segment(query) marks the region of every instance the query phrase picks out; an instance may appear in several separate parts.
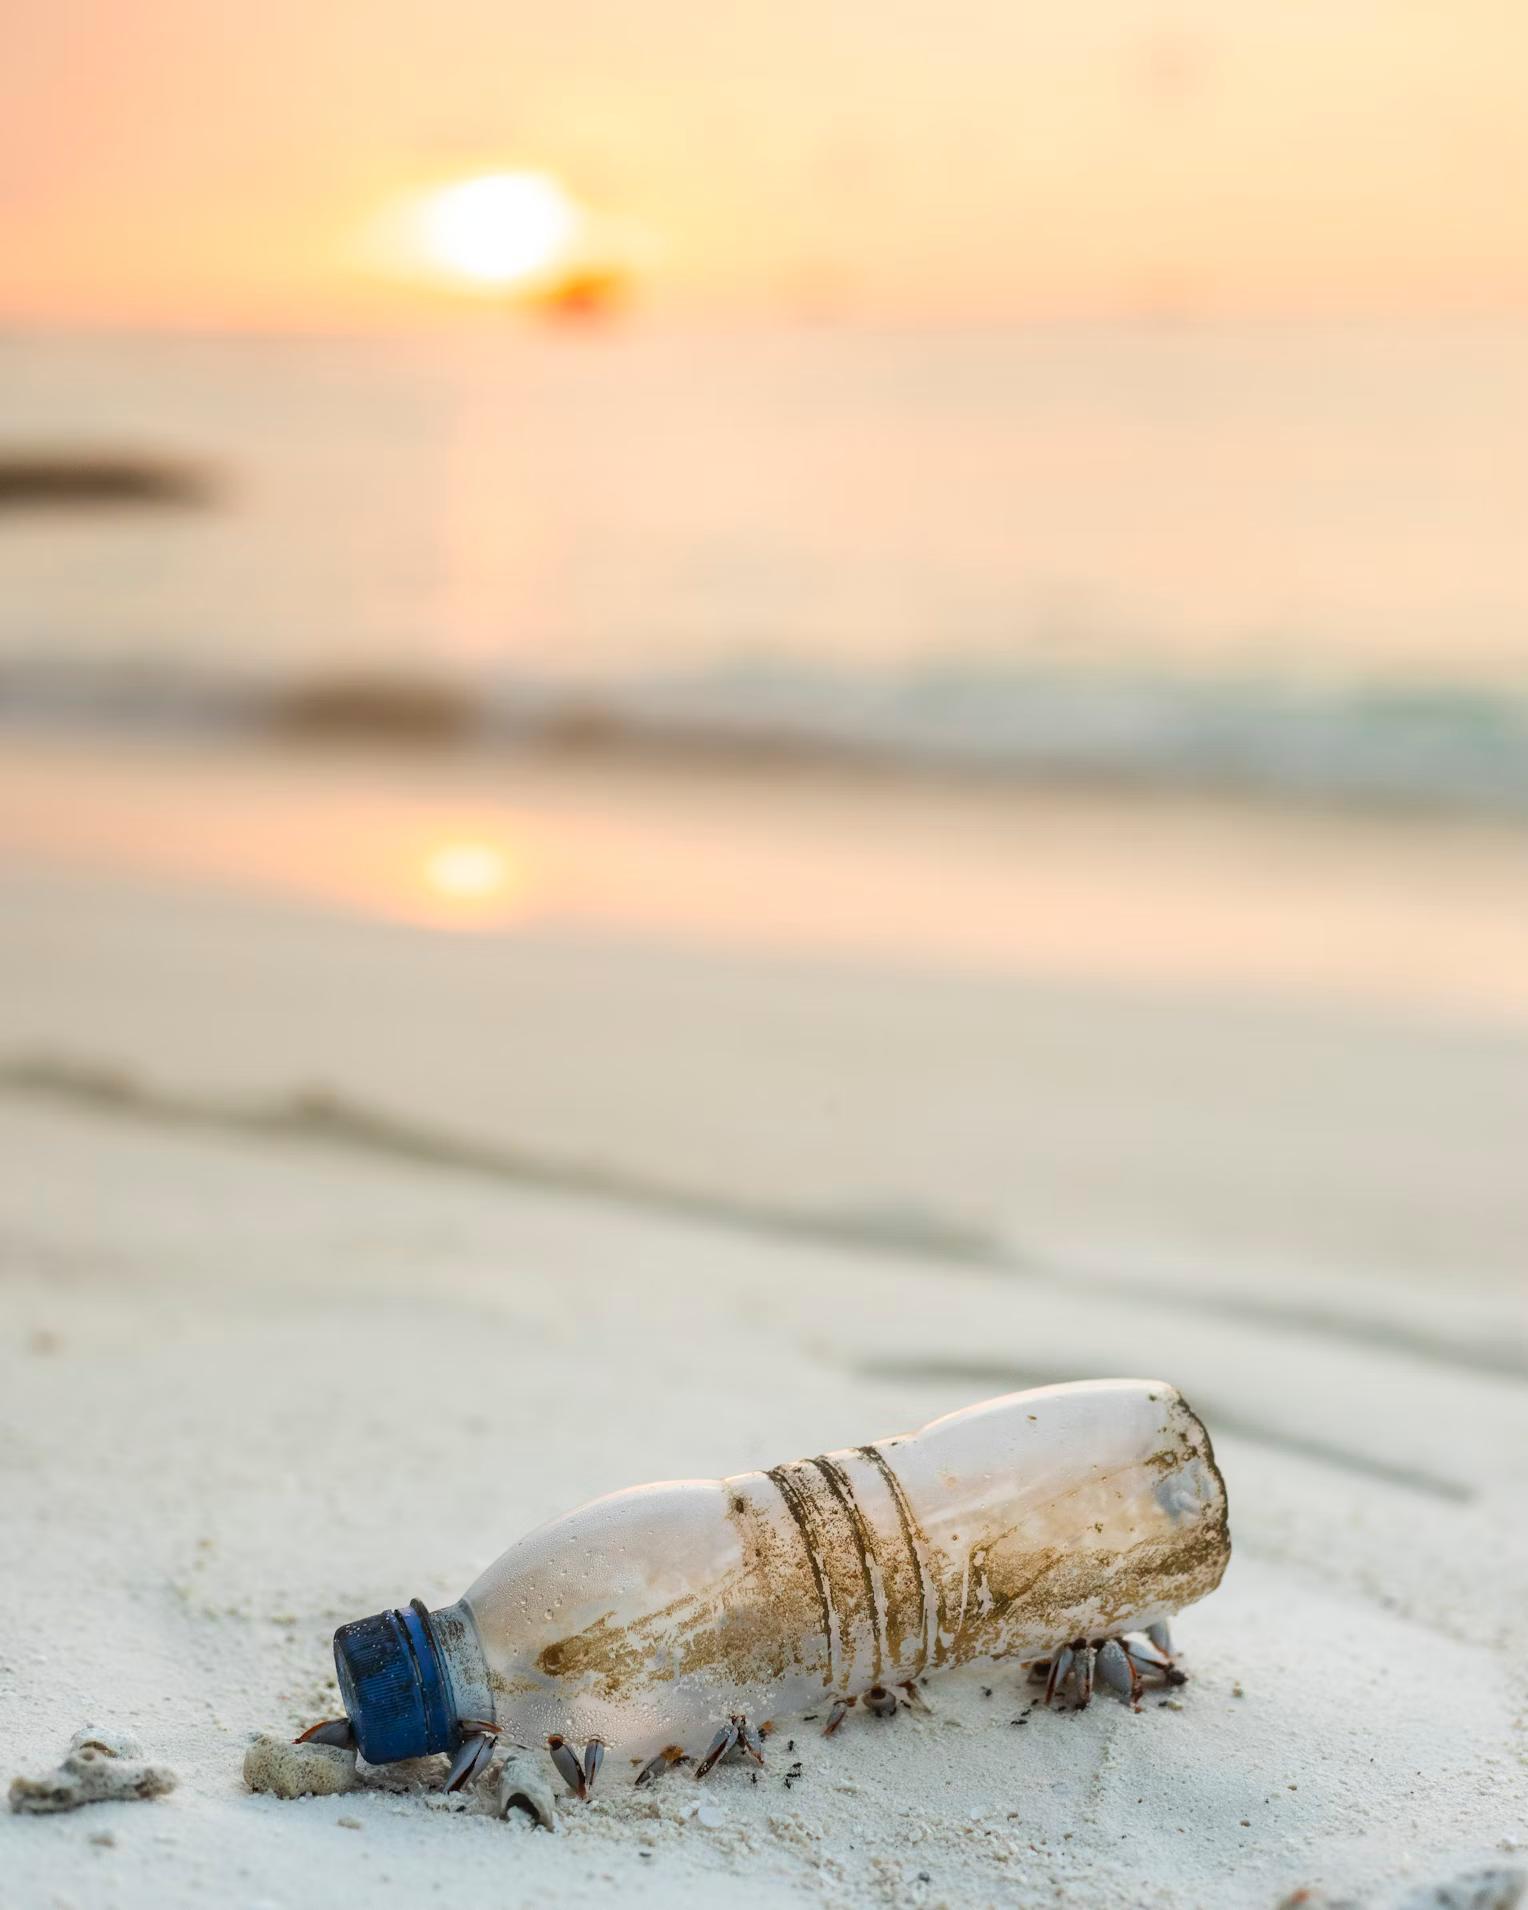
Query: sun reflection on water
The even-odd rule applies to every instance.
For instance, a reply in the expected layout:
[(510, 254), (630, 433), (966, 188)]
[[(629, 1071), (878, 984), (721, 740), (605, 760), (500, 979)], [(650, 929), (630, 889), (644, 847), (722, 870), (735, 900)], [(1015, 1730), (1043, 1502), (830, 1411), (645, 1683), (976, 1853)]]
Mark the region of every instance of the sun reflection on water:
[(431, 926), (473, 928), (498, 926), (525, 915), (528, 883), (524, 859), (500, 838), (485, 836), (454, 836), (435, 840), (407, 860), (413, 878), (405, 883), (404, 913)]
[(427, 883), (439, 895), (454, 900), (471, 901), (498, 895), (506, 888), (510, 874), (508, 861), (503, 851), (492, 843), (480, 841), (456, 841), (441, 845), (427, 856), (424, 872)]

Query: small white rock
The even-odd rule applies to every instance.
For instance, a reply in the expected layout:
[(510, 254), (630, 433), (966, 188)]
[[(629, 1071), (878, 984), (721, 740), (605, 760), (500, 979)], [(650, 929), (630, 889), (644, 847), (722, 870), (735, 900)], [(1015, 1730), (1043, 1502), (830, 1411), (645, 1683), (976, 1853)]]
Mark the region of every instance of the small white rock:
[(175, 1789), (175, 1774), (164, 1768), (121, 1757), (91, 1737), (68, 1752), (58, 1770), (39, 1780), (17, 1775), (8, 1791), (11, 1810), (30, 1814), (64, 1811), (97, 1802), (158, 1798)]
[(243, 1779), (251, 1790), (269, 1793), (288, 1800), (307, 1795), (339, 1795), (356, 1788), (357, 1780), (354, 1752), (319, 1743), (294, 1744), (268, 1736), (261, 1736), (247, 1749), (243, 1764)]

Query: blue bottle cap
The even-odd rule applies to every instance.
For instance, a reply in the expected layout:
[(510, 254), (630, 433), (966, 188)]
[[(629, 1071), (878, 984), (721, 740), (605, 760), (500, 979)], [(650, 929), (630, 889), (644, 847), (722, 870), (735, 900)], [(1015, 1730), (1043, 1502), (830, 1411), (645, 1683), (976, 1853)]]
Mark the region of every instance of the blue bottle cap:
[(447, 1675), (422, 1602), (416, 1599), (408, 1609), (394, 1609), (341, 1626), (334, 1635), (334, 1654), (341, 1697), (362, 1757), (371, 1765), (454, 1749), (459, 1739)]

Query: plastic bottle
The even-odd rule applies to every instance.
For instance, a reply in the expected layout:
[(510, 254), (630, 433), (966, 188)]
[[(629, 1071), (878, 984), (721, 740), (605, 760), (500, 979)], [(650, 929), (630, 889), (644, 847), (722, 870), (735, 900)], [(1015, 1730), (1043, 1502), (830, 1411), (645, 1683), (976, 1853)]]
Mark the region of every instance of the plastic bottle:
[(697, 1752), (730, 1716), (781, 1720), (978, 1658), (1042, 1658), (1069, 1641), (1142, 1629), (1214, 1590), (1230, 1557), (1225, 1490), (1204, 1428), (1173, 1387), (1157, 1380), (1102, 1380), (1009, 1394), (936, 1420), (919, 1432), (731, 1478), (658, 1483), (615, 1493), (545, 1525), (506, 1550), (456, 1604), (430, 1614), (421, 1603), (342, 1626), (334, 1639), (341, 1692), (360, 1753), (373, 1764), (457, 1747), (463, 1721), (491, 1724), (510, 1742), (601, 1739), (612, 1754), (638, 1763), (669, 1744)]

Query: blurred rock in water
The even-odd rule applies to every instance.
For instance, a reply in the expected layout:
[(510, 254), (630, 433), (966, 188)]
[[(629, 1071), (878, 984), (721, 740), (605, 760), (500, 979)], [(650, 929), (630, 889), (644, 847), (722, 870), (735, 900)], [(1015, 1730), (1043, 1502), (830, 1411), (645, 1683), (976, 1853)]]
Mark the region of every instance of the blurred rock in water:
[(421, 678), (357, 676), (317, 678), (291, 686), (273, 696), (267, 714), (267, 726), (273, 733), (290, 738), (325, 740), (333, 738), (373, 740), (396, 744), (455, 744), (476, 728), (480, 717), (469, 691)]
[(202, 466), (146, 455), (87, 450), (44, 450), (27, 448), (0, 452), (0, 511), (31, 508), (74, 510), (147, 506), (202, 507), (215, 501), (217, 487), (210, 472)]

